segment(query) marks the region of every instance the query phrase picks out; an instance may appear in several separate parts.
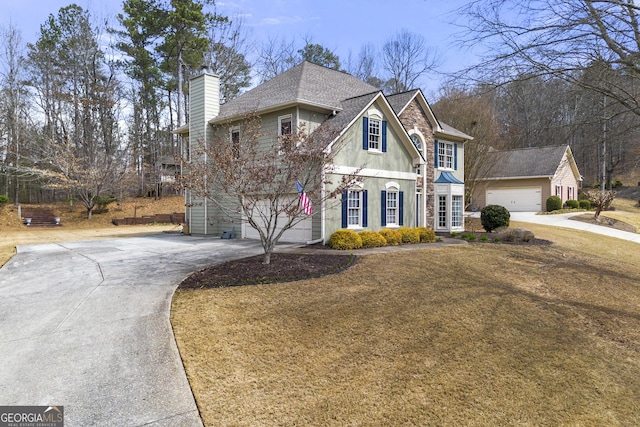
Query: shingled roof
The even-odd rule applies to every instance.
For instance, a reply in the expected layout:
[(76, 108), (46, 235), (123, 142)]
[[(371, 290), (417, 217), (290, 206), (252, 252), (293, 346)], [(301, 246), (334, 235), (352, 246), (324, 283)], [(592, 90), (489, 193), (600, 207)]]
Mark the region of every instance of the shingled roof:
[[(412, 101), (417, 94), (422, 92), (418, 89), (387, 96), (387, 100), (396, 114), (399, 115), (406, 107), (408, 103)], [(438, 119), (433, 114), (433, 118), (437, 121), (432, 125), (437, 129), (439, 129), (442, 133), (468, 140), (472, 140), (473, 137), (445, 123)], [(426, 108), (430, 108), (428, 104)]]
[(219, 115), (212, 121), (218, 121), (254, 112), (258, 112), (296, 103), (312, 105), (328, 110), (342, 110), (342, 100), (378, 91), (377, 88), (349, 74), (331, 69), (305, 61), (283, 73), (269, 80), (236, 98), (221, 106)]
[(530, 177), (552, 177), (556, 172), (568, 148), (565, 144), (561, 146), (549, 146), (499, 151), (492, 153), (487, 160), (487, 164), (491, 165), (491, 172), (486, 179), (521, 178)]

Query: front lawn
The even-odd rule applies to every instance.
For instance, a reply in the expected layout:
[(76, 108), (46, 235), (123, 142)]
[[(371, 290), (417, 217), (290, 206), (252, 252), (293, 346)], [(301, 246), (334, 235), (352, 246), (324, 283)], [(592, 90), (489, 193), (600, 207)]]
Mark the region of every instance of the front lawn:
[(187, 373), (205, 425), (564, 425), (640, 425), (640, 245), (573, 230), (513, 223), (532, 230), (538, 238), (555, 241), (551, 246), (476, 245), (444, 247), (359, 257), (357, 264), (339, 274), (295, 282), (175, 292), (172, 308), (172, 324)]

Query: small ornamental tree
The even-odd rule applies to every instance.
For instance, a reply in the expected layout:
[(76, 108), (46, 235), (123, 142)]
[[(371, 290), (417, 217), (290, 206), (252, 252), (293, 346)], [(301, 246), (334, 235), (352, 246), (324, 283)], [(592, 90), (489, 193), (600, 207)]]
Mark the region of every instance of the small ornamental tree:
[(310, 213), (301, 205), (296, 182), (300, 183), (304, 193), (314, 206), (320, 206), (333, 200), (338, 203), (337, 197), (354, 180), (354, 175), (344, 175), (340, 182), (333, 182), (332, 191), (324, 191), (328, 182), (324, 171), (340, 148), (336, 142), (328, 151), (328, 146), (336, 135), (322, 126), (309, 135), (304, 128), (290, 129), (291, 133), (281, 136), (265, 134), (260, 117), (248, 114), (241, 122), (225, 123), (214, 127), (210, 141), (194, 151), (190, 162), (186, 164), (188, 171), (184, 178), (184, 185), (196, 196), (204, 198), (216, 205), (227, 219), (234, 222), (243, 221), (258, 232), (264, 252), (263, 264), (269, 264), (272, 251), (285, 232), (307, 218)]
[(496, 229), (502, 227), (508, 227), (510, 222), (510, 215), (508, 210), (502, 206), (496, 205), (488, 205), (482, 209), (481, 214), (481, 223), (483, 227), (487, 232), (491, 232)]
[(610, 190), (586, 190), (585, 193), (590, 201), (591, 205), (595, 210), (594, 216), (594, 220), (599, 221), (599, 217), (602, 211), (608, 210), (615, 197), (617, 192)]

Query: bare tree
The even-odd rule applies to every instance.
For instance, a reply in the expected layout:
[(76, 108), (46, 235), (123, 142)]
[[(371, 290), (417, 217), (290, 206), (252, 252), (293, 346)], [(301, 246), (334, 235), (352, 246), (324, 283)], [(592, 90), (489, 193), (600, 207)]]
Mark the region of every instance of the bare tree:
[(247, 59), (251, 44), (248, 39), (249, 33), (245, 27), (244, 20), (240, 15), (229, 19), (220, 19), (213, 21), (208, 30), (208, 48), (205, 54), (205, 61), (211, 71), (220, 77), (220, 84), (221, 102), (229, 101), (239, 95), (242, 90), (250, 86), (251, 82), (251, 65)]
[(387, 40), (382, 47), (382, 67), (386, 74), (387, 79), (387, 92), (392, 93), (397, 93), (418, 87), (421, 79), (430, 71), (434, 70), (438, 64), (436, 52), (427, 46), (424, 37), (419, 34), (413, 33), (403, 29)]
[(257, 57), (255, 70), (260, 80), (260, 84), (295, 66), (298, 62), (297, 51), (294, 40), (278, 39), (274, 38), (270, 38), (260, 46)]
[(459, 89), (450, 88), (442, 90), (441, 99), (432, 107), (438, 118), (458, 129), (474, 137), (473, 141), (465, 143), (464, 167), (465, 181), (465, 207), (473, 203), (471, 197), (480, 180), (489, 176), (492, 171), (492, 167), (497, 156), (496, 151), (501, 149), (505, 146), (502, 136), (502, 127), (494, 109), (492, 92), (486, 92), (480, 89), (475, 92)]
[(91, 26), (89, 14), (76, 4), (60, 9), (58, 16), (51, 15), (41, 29), (40, 37), (35, 44), (29, 45), (28, 64), (31, 79), (30, 83), (36, 94), (36, 102), (41, 108), (43, 122), (38, 137), (40, 144), (40, 158), (36, 169), (45, 177), (50, 178), (51, 186), (69, 188), (83, 201), (89, 218), (96, 200), (104, 193), (113, 191), (122, 178), (118, 172), (126, 166), (119, 127), (120, 86), (113, 63), (108, 62), (97, 41), (98, 32)]
[[(640, 6), (633, 0), (476, 0), (460, 9), (468, 27), (465, 43), (472, 46), (484, 46), (489, 53), (481, 64), (465, 71), (459, 78), (473, 76), (499, 84), (514, 80), (523, 73), (558, 78), (598, 95), (600, 99), (606, 98), (610, 105), (615, 104), (640, 117), (640, 28), (639, 24)], [(608, 182), (606, 158), (608, 154), (607, 138), (601, 138), (600, 146), (594, 150), (600, 153), (601, 168), (600, 179)], [(603, 107), (602, 128), (612, 116), (606, 112), (610, 107)], [(590, 157), (595, 158), (594, 152)]]
[(321, 127), (309, 135), (303, 128), (291, 130), (291, 134), (278, 137), (263, 133), (261, 119), (255, 116), (248, 116), (239, 126), (228, 124), (219, 125), (213, 132), (214, 137), (210, 143), (204, 145), (188, 165), (189, 171), (184, 184), (196, 195), (212, 202), (229, 221), (246, 223), (258, 232), (264, 252), (264, 264), (269, 264), (272, 251), (285, 232), (308, 217), (300, 201), (296, 183), (300, 183), (306, 196), (317, 206), (328, 203), (343, 191), (352, 176), (345, 176), (340, 184), (333, 182), (334, 191), (323, 193), (324, 185), (328, 183), (325, 173), (326, 166), (331, 164), (338, 147), (327, 151), (327, 145), (333, 137)]
[(26, 149), (27, 135), (27, 124), (29, 112), (28, 107), (28, 95), (24, 80), (25, 66), (23, 52), (24, 47), (20, 33), (18, 29), (11, 25), (7, 28), (0, 28), (0, 164), (4, 173), (4, 194), (13, 196), (14, 203), (18, 203), (20, 188), (19, 181), (21, 157), (21, 149)]
[(346, 71), (356, 77), (370, 84), (379, 88), (382, 88), (384, 83), (378, 76), (379, 72), (377, 62), (378, 55), (376, 47), (371, 43), (367, 43), (361, 46), (357, 59), (353, 59), (351, 53), (349, 53), (346, 66)]
[(600, 217), (601, 212), (607, 210), (611, 205), (616, 196), (616, 192), (611, 190), (588, 190), (585, 192), (593, 207), (595, 207), (594, 219), (596, 222), (600, 222), (599, 215)]

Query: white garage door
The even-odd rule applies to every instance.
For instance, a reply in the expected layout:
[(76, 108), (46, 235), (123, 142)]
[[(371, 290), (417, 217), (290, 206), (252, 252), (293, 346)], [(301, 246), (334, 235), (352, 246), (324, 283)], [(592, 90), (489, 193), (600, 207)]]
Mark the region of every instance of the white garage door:
[(542, 206), (541, 202), (542, 196), (540, 187), (527, 187), (523, 188), (497, 189), (487, 189), (486, 198), (487, 205), (491, 204), (503, 206), (511, 212), (537, 212), (542, 210)]
[[(312, 220), (311, 216), (309, 216), (290, 229), (285, 232), (279, 242), (305, 243), (312, 240)], [(247, 223), (243, 224), (244, 232), (244, 237), (250, 239), (260, 239), (259, 232)], [(286, 221), (286, 217), (285, 219), (279, 219), (277, 226), (277, 232), (279, 232), (281, 228)], [(268, 204), (266, 202), (261, 204), (257, 209), (267, 209)], [(257, 220), (258, 214), (253, 217)]]

